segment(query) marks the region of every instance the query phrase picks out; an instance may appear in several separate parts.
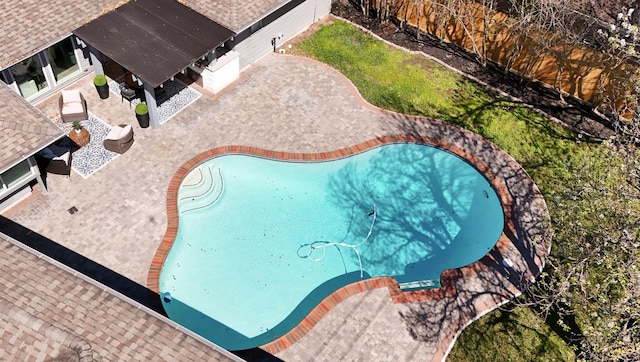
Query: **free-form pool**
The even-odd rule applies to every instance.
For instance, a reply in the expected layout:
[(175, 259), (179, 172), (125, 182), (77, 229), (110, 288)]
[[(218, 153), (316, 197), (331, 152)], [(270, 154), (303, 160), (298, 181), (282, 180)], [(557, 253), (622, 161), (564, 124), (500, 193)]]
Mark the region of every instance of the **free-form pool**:
[(286, 162), (241, 155), (225, 155), (208, 160), (193, 170), (184, 180), (178, 193), (179, 228), (176, 238), (163, 266), (159, 286), (165, 308), (170, 318), (229, 350), (247, 349), (268, 343), (295, 327), (320, 301), (342, 286), (365, 278), (387, 276), (395, 278), (403, 288), (438, 287), (440, 274), (446, 269), (465, 266), (483, 257), (496, 243), (503, 229), (503, 212), (497, 196), (483, 175), (465, 161), (445, 151), (421, 144), (390, 144), (342, 159), (323, 162)]

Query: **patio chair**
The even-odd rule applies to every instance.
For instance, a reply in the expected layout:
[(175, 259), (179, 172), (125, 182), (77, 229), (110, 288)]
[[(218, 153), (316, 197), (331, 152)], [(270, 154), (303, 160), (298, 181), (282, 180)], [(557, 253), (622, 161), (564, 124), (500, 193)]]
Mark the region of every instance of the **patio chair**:
[(137, 90), (128, 86), (126, 83), (121, 83), (119, 86), (121, 97), (121, 102), (125, 99), (129, 101), (129, 106), (131, 109), (131, 103), (136, 97), (137, 99)]
[(88, 120), (88, 115), (86, 101), (80, 91), (76, 89), (72, 90), (63, 90), (59, 98), (59, 104), (60, 114), (63, 122), (70, 122)]
[(41, 150), (38, 154), (45, 162), (45, 171), (48, 173), (70, 176), (71, 170), (72, 157), (71, 150), (54, 144), (52, 144)]
[(110, 151), (115, 152), (121, 154), (127, 151), (131, 147), (134, 142), (134, 134), (131, 125), (125, 125), (121, 124), (121, 125), (113, 127), (106, 137), (103, 143), (104, 148)]

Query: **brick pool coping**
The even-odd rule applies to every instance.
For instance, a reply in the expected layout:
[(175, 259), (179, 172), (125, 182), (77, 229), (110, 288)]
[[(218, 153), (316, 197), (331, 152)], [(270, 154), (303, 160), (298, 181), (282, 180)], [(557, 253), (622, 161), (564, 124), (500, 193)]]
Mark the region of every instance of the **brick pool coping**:
[[(284, 350), (300, 339), (316, 325), (324, 315), (346, 298), (370, 290), (381, 288), (387, 288), (393, 303), (406, 303), (455, 297), (457, 293), (455, 282), (460, 279), (473, 276), (482, 270), (490, 268), (487, 258), (493, 260), (496, 251), (503, 256), (512, 243), (504, 230), (515, 230), (512, 206), (513, 200), (505, 181), (478, 157), (474, 156), (464, 149), (439, 137), (434, 137), (411, 134), (397, 134), (378, 137), (347, 148), (329, 152), (311, 153), (297, 153), (268, 150), (249, 146), (224, 146), (211, 149), (201, 153), (186, 162), (176, 171), (169, 184), (167, 194), (167, 230), (161, 243), (156, 252), (149, 270), (147, 281), (148, 288), (159, 293), (159, 276), (166, 257), (177, 235), (179, 220), (177, 204), (179, 186), (190, 171), (205, 161), (215, 157), (230, 154), (251, 155), (271, 159), (298, 162), (308, 162), (333, 160), (359, 153), (387, 144), (400, 143), (413, 143), (429, 145), (448, 151), (464, 159), (485, 175), (496, 192), (501, 202), (504, 213), (504, 229), (493, 249), (481, 259), (465, 267), (446, 270), (441, 274), (441, 287), (437, 288), (413, 291), (402, 291), (397, 281), (390, 277), (378, 277), (356, 282), (343, 287), (334, 292), (317, 305), (300, 323), (285, 335), (261, 347), (270, 353), (275, 354)], [(465, 137), (484, 143), (493, 151), (503, 155), (503, 161), (516, 170), (522, 170), (521, 166), (497, 147), (479, 136), (466, 130), (434, 120), (428, 120), (448, 129), (452, 128), (458, 133), (463, 133)], [(423, 121), (420, 117), (405, 116)], [(470, 322), (476, 316), (469, 316)], [(497, 304), (486, 308), (493, 309)]]

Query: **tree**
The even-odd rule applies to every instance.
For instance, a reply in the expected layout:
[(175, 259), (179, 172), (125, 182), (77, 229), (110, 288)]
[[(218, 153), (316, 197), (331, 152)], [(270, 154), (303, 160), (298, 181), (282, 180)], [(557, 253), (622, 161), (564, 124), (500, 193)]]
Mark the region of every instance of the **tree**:
[[(605, 142), (600, 158), (587, 158), (573, 157), (570, 174), (562, 185), (555, 187), (552, 194), (547, 195), (556, 234), (553, 251), (542, 279), (530, 288), (525, 298), (518, 300), (516, 304), (529, 306), (545, 317), (551, 317), (565, 333), (566, 339), (577, 347), (579, 358), (587, 360), (640, 360), (640, 354), (640, 241), (640, 150), (640, 104), (637, 95), (640, 90), (640, 78), (637, 72), (629, 69), (626, 90), (622, 108), (617, 98), (609, 98), (603, 104), (604, 110), (610, 113), (618, 131), (615, 139)], [(632, 14), (625, 10), (619, 17), (620, 23), (600, 29), (602, 49), (609, 57), (612, 64), (616, 66), (635, 56), (635, 43), (638, 28), (625, 23)]]
[[(496, 13), (496, 0), (426, 0), (426, 4), (430, 7), (443, 14), (441, 23), (437, 23), (438, 28), (434, 29), (436, 34), (441, 33), (448, 34), (445, 38), (450, 38), (459, 30), (474, 54), (476, 54), (480, 63), (485, 67), (487, 60), (487, 42), (493, 30), (494, 22), (494, 17)], [(480, 17), (480, 22), (476, 21)]]

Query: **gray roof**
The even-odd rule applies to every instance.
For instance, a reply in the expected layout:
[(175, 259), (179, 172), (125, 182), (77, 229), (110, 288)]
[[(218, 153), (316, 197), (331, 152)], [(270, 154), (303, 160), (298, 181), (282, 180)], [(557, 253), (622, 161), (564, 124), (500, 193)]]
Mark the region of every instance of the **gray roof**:
[(0, 233), (0, 245), (3, 255), (0, 261), (0, 284), (3, 292), (0, 296), (0, 358), (4, 360), (50, 360), (55, 358), (70, 357), (63, 360), (182, 361), (230, 361), (230, 356), (217, 350), (212, 346), (184, 333), (161, 318), (135, 306), (101, 288), (52, 264), (43, 257), (39, 257), (16, 246)]
[(11, 89), (7, 85), (0, 81), (0, 146), (2, 150), (0, 154), (0, 173), (20, 162), (25, 158), (32, 155), (42, 148), (63, 136), (63, 131), (43, 114)]
[(78, 0), (70, 1), (48, 0), (1, 0), (0, 5), (0, 13), (4, 15), (0, 25), (0, 68), (5, 68), (43, 49), (68, 35), (77, 28), (122, 3), (127, 2), (122, 0)]
[(265, 16), (281, 6), (289, 2), (289, 0), (220, 0), (216, 1), (204, 0), (177, 0), (189, 7), (236, 32), (239, 32)]
[[(76, 29), (123, 4), (130, 0), (77, 0), (65, 2), (57, 0), (1, 0), (0, 5), (0, 13), (4, 15), (0, 27), (0, 68), (5, 68), (41, 50), (72, 33)], [(269, 13), (288, 2), (287, 0), (177, 0), (181, 3), (236, 32), (242, 30)]]
[(128, 3), (109, 12), (74, 31), (75, 35), (142, 79), (148, 82), (155, 88), (223, 43), (234, 35), (232, 31), (180, 3), (173, 0), (136, 0)]

